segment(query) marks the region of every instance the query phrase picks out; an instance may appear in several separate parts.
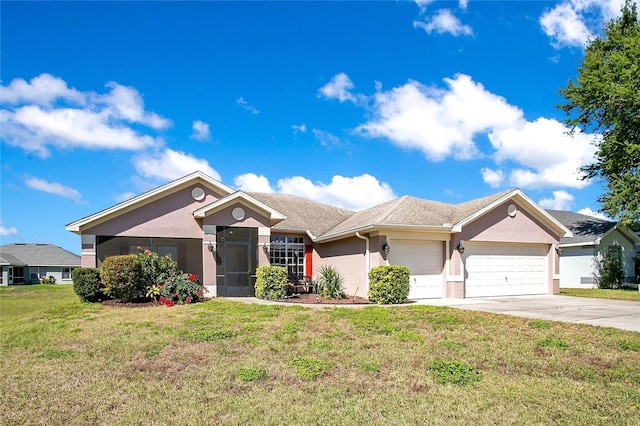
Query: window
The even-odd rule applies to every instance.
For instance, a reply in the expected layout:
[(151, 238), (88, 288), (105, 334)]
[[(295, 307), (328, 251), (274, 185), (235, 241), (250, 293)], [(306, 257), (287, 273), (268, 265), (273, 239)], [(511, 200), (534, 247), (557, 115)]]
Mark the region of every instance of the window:
[(274, 266), (281, 266), (286, 267), (289, 280), (294, 281), (302, 279), (304, 275), (304, 267), (305, 249), (303, 237), (285, 236), (271, 236), (270, 243), (270, 264)]
[(63, 267), (62, 270), (62, 278), (63, 280), (70, 279), (71, 277), (72, 268), (68, 267)]

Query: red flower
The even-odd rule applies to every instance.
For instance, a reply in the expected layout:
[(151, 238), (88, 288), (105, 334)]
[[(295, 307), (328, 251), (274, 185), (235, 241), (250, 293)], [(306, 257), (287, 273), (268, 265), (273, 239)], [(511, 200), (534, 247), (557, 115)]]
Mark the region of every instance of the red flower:
[(164, 288), (163, 287), (163, 284), (159, 284), (158, 287), (160, 289)]
[(164, 304), (167, 299), (163, 296), (161, 296), (158, 301), (158, 304)]
[(189, 280), (193, 282), (193, 281), (197, 281), (198, 278), (197, 277), (195, 274), (190, 274), (188, 278)]
[(174, 292), (172, 294), (171, 292), (171, 297), (174, 298), (178, 295), (176, 294), (178, 293)]
[(188, 297), (185, 299), (185, 303), (187, 304), (191, 303), (191, 299), (192, 298)]
[(197, 295), (201, 297), (203, 297), (203, 289), (202, 291), (201, 289), (197, 291)]
[(165, 306), (170, 307), (174, 305), (174, 302), (172, 300), (168, 299), (166, 299), (165, 302)]

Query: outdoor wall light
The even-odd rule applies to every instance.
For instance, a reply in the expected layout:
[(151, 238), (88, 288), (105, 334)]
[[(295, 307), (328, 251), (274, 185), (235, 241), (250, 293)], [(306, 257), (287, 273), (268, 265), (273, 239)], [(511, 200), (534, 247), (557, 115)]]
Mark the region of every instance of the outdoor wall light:
[(457, 252), (458, 250), (460, 254), (463, 254), (465, 250), (465, 247), (462, 239), (458, 244), (456, 248)]
[(559, 243), (556, 243), (554, 246), (555, 250), (558, 255), (558, 256), (562, 255), (563, 248), (561, 247)]
[(390, 251), (390, 245), (388, 241), (384, 241), (386, 242), (382, 245), (382, 249), (386, 256), (387, 255), (388, 255)]
[(213, 244), (210, 240), (207, 247), (209, 252), (214, 252), (216, 248), (215, 244)]
[(263, 251), (266, 255), (270, 255), (269, 254), (270, 249), (268, 244), (264, 244), (263, 247)]

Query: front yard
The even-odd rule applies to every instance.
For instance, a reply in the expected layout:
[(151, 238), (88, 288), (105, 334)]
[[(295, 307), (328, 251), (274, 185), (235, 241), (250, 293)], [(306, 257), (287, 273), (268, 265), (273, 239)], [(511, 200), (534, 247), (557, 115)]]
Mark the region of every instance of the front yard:
[(560, 289), (560, 295), (595, 298), (640, 301), (640, 292), (636, 289), (580, 289), (573, 288), (569, 289)]
[(217, 299), (191, 305), (128, 308), (80, 303), (69, 285), (12, 287), (0, 289), (0, 399), (0, 417), (4, 425), (41, 424), (295, 424), (360, 425), (383, 424), (603, 424), (636, 425), (640, 423), (640, 333), (428, 306), (307, 309), (295, 306), (249, 305)]

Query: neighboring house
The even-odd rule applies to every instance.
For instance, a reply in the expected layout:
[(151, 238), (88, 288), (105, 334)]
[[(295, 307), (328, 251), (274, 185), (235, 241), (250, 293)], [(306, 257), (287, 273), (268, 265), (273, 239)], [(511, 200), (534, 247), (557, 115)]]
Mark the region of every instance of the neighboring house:
[(0, 246), (0, 285), (6, 285), (30, 283), (37, 283), (43, 278), (53, 277), (57, 283), (72, 283), (71, 271), (81, 265), (81, 257), (52, 244), (15, 243)]
[(212, 296), (253, 296), (256, 267), (269, 264), (286, 266), (291, 281), (307, 276), (316, 278), (318, 268), (324, 265), (334, 266), (344, 278), (346, 294), (366, 296), (368, 291), (368, 271), (379, 265), (405, 265), (409, 267), (411, 283), (410, 298), (460, 298), (467, 297), (558, 293), (558, 257), (555, 247), (561, 237), (571, 236), (571, 232), (521, 191), (516, 189), (455, 205), (405, 196), (359, 212), (355, 212), (290, 195), (269, 193), (250, 193), (234, 190), (200, 172), (196, 172), (67, 225), (66, 229), (82, 236), (82, 267), (99, 267), (107, 256), (136, 252), (140, 248), (150, 249), (162, 255), (170, 254), (184, 271), (198, 275)]
[(597, 272), (597, 259), (601, 259), (607, 253), (612, 250), (619, 251), (627, 283), (635, 283), (637, 250), (640, 249), (640, 237), (627, 228), (616, 223), (586, 215), (565, 211), (548, 210), (550, 214), (572, 231), (573, 236), (561, 238), (559, 246), (562, 250), (560, 258), (560, 282), (562, 288), (597, 288), (596, 276)]

